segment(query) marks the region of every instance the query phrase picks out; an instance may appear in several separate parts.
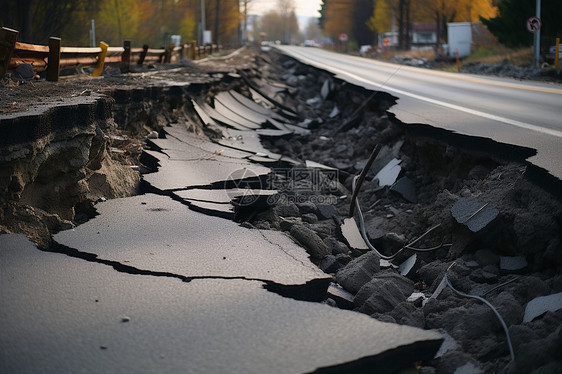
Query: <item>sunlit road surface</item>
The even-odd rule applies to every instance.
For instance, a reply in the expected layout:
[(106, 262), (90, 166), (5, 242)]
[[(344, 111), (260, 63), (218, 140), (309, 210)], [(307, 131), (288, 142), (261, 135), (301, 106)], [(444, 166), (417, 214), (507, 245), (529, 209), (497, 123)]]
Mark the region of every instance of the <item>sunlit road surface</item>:
[(344, 55), (320, 49), (290, 46), (277, 46), (281, 51), (307, 64), (315, 66), (334, 73), (336, 77), (367, 89), (386, 92), (398, 98), (397, 104), (388, 110), (403, 122), (410, 124), (417, 123), (430, 125), (467, 135), (489, 138), (496, 141), (535, 149), (538, 153), (527, 160), (546, 170), (558, 179), (562, 179), (562, 84), (523, 81), (463, 74), (449, 73), (381, 62), (365, 58)]

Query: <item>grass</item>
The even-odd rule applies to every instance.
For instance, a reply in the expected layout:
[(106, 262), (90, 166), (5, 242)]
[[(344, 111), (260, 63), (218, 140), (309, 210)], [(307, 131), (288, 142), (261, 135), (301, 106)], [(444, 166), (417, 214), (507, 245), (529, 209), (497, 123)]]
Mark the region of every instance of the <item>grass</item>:
[[(461, 60), (461, 64), (480, 62), (486, 64), (500, 64), (505, 63), (525, 67), (531, 67), (533, 62), (533, 52), (531, 47), (513, 49), (505, 47), (501, 45), (489, 45), (480, 47), (473, 51), (471, 55)], [(376, 58), (381, 60), (388, 61), (397, 55), (402, 55), (420, 59), (424, 58), (430, 61), (434, 61), (435, 57), (435, 50), (402, 51), (390, 50), (379, 54)], [(434, 63), (436, 69), (446, 71), (457, 71), (457, 65), (455, 60), (449, 61), (443, 61), (438, 63)]]
[(391, 60), (394, 56), (398, 55), (407, 56), (413, 58), (420, 59), (425, 58), (429, 61), (433, 60), (435, 56), (435, 52), (431, 49), (432, 50), (414, 50), (410, 51), (388, 50), (383, 52), (377, 56), (377, 59), (385, 60), (386, 61)]
[(487, 47), (482, 47), (474, 51), (470, 56), (463, 60), (463, 63), (474, 62), (480, 62), (488, 64), (498, 64), (505, 63), (525, 67), (531, 67), (533, 62), (533, 52), (531, 47), (512, 49), (501, 46)]

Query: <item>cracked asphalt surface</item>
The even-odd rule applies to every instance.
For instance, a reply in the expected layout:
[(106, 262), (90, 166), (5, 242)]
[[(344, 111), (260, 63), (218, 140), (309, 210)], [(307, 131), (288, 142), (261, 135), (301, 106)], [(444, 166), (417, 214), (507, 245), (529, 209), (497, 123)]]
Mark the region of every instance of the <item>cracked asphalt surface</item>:
[[(524, 321), (522, 312), (546, 295), (560, 296), (560, 203), (551, 195), (557, 185), (525, 164), (528, 149), (445, 132), (422, 125), (404, 126), (389, 115), (394, 97), (380, 92), (372, 103), (371, 94), (316, 70), (272, 54), (260, 54), (248, 70), (226, 56), (226, 67), (218, 68), (215, 59), (203, 63), (210, 73), (202, 74), (189, 66), (93, 80), (69, 80), (62, 85), (26, 84), (0, 91), (0, 98), (20, 98), (16, 105), (0, 106), (4, 137), (0, 138), (0, 168), (9, 178), (1, 178), (0, 232), (24, 232), (40, 249), (18, 234), (0, 235), (0, 330), (0, 372), (75, 372), (370, 372), (396, 372), (421, 359), (419, 373), (447, 373), (463, 370), (515, 373), (558, 372), (561, 310), (556, 304)], [(374, 143), (383, 145), (357, 200), (365, 210), (366, 240), (348, 216), (352, 178), (363, 168)], [(442, 274), (463, 292), (485, 296), (498, 310), (510, 330), (516, 360), (511, 363), (504, 333), (488, 307), (444, 290), (437, 295)], [(421, 249), (445, 242), (435, 251), (396, 259), (397, 272), (373, 251), (365, 252), (367, 239), (386, 256), (409, 244), (437, 223), (440, 227), (417, 244)], [(476, 233), (455, 217), (455, 208), (474, 199), (479, 203), (460, 214), (473, 217), (488, 206), (497, 210), (497, 217)], [(400, 180), (383, 188), (373, 175), (395, 161), (402, 168)], [(137, 182), (141, 171), (140, 196), (130, 197)], [(282, 101), (275, 112), (266, 96)], [(398, 190), (399, 181), (407, 180), (410, 190)], [(358, 311), (372, 318), (333, 308), (327, 305)], [(250, 54), (234, 53), (241, 60), (255, 57)], [(490, 158), (489, 149), (506, 158)], [(31, 111), (17, 113), (29, 102)], [(69, 94), (75, 105), (64, 106)], [(446, 341), (436, 355), (442, 336)]]
[[(240, 170), (249, 170), (254, 178), (267, 175), (269, 168), (249, 162), (248, 157), (266, 157), (255, 150), (260, 142), (243, 143), (244, 137), (252, 138), (249, 128), (237, 133), (229, 150), (188, 134), (187, 129), (176, 126), (169, 130), (174, 136), (151, 140), (157, 151), (146, 152), (156, 160), (157, 170), (144, 175), (144, 182), (153, 193), (101, 202), (95, 206), (97, 215), (82, 225), (55, 234), (50, 249), (40, 250), (21, 234), (0, 235), (1, 292), (0, 305), (0, 367), (3, 372), (33, 373), (46, 372), (103, 373), (107, 372), (258, 373), (361, 372), (376, 367), (387, 372), (396, 372), (418, 361), (432, 358), (443, 340), (438, 332), (381, 322), (356, 312), (342, 310), (317, 302), (325, 299), (332, 278), (312, 263), (306, 250), (284, 233), (245, 227), (227, 219), (190, 210), (190, 201), (180, 195), (195, 188), (221, 186)], [(222, 204), (225, 197), (208, 194), (207, 202)], [(245, 180), (247, 172), (238, 173)]]

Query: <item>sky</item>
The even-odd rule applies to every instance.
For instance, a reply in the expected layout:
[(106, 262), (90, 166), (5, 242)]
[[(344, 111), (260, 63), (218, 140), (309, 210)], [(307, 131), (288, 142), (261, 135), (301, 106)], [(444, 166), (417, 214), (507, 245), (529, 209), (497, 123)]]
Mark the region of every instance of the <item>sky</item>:
[[(302, 17), (319, 17), (319, 12), (321, 0), (294, 0), (296, 11), (297, 16)], [(250, 9), (249, 14), (255, 14), (262, 15), (268, 11), (276, 8), (277, 0), (252, 0)]]

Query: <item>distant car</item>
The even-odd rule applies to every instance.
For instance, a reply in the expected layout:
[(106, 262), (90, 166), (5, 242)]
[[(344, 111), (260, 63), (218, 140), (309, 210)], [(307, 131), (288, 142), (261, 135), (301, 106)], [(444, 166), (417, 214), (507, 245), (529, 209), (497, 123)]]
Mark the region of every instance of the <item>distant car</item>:
[(270, 48), (271, 43), (268, 41), (262, 41), (261, 44), (261, 50), (265, 52), (269, 51), (271, 47)]
[(373, 47), (370, 45), (362, 45), (360, 48), (359, 53), (361, 56), (365, 56), (371, 54)]
[[(555, 58), (556, 46), (550, 46), (548, 52), (545, 56), (545, 61), (549, 63), (554, 63)], [(562, 63), (562, 43), (559, 47), (559, 63)]]
[(314, 45), (314, 41), (312, 40), (305, 40), (304, 42), (304, 46), (307, 47), (313, 47)]

